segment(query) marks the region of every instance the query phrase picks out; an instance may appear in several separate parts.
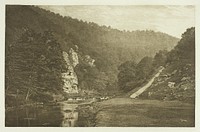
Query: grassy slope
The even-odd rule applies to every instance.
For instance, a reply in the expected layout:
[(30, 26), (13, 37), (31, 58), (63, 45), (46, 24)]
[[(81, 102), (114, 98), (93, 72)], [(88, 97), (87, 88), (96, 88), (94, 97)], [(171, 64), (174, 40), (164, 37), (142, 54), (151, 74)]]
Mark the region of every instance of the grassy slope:
[(169, 101), (147, 100), (137, 100), (126, 98), (115, 98), (113, 99), (98, 103), (98, 111), (96, 115), (96, 126), (101, 127), (155, 127), (194, 127), (194, 105), (192, 104), (184, 103), (177, 101)]

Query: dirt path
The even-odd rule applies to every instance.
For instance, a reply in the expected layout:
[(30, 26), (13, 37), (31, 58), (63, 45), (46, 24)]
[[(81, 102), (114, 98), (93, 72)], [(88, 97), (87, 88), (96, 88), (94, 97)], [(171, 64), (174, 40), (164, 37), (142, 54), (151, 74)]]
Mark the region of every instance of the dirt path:
[(131, 95), (130, 98), (135, 98), (141, 94), (148, 88), (151, 86), (155, 79), (155, 78), (159, 76), (160, 74), (164, 69), (164, 67), (162, 67), (158, 72), (157, 74), (153, 76), (149, 82), (138, 90)]

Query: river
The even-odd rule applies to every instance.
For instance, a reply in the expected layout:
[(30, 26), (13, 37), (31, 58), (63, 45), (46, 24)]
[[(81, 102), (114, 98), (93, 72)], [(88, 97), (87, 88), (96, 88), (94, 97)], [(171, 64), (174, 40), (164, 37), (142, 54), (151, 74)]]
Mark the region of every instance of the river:
[(8, 127), (75, 127), (77, 126), (78, 116), (79, 113), (77, 109), (78, 108), (78, 104), (69, 104), (68, 102), (64, 101), (62, 102), (49, 104), (41, 105), (28, 106), (20, 107), (13, 108), (9, 110), (6, 110), (5, 126)]

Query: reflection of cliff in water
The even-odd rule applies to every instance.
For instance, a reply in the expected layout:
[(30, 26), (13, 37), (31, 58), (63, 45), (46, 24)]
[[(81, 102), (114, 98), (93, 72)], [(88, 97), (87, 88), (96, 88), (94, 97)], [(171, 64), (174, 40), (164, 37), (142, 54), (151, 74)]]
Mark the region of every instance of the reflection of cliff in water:
[(12, 108), (6, 110), (5, 115), (5, 126), (8, 127), (34, 127), (38, 126), (45, 127), (56, 127), (60, 126), (65, 127), (74, 127), (78, 126), (77, 124), (78, 120), (78, 116), (79, 114), (77, 110), (78, 106), (78, 104), (66, 104), (68, 103), (64, 101), (54, 104), (38, 105), (32, 106), (28, 106)]
[(63, 119), (61, 125), (63, 127), (72, 127), (76, 126), (76, 123), (78, 119), (78, 113), (76, 109), (78, 106), (77, 104), (68, 104), (65, 102), (60, 103), (61, 107), (59, 108), (61, 108), (61, 112), (63, 116)]

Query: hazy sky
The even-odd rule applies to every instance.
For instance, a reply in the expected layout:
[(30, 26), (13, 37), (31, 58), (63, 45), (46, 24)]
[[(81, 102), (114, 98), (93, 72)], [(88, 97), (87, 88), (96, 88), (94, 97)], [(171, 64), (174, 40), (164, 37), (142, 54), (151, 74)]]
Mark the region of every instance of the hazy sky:
[(163, 6), (159, 5), (153, 6), (142, 6), (144, 5), (136, 6), (82, 6), (77, 5), (73, 6), (39, 6), (45, 9), (47, 9), (60, 14), (64, 16), (70, 16), (73, 18), (82, 19), (83, 21), (94, 22), (100, 25), (112, 26), (110, 27), (115, 28), (116, 28), (120, 30), (130, 30), (128, 31), (136, 30), (140, 30), (151, 29), (151, 30), (164, 32), (173, 36), (178, 37), (180, 38), (182, 33), (188, 28), (193, 26), (195, 25), (195, 21), (194, 16), (195, 10), (194, 6)]

